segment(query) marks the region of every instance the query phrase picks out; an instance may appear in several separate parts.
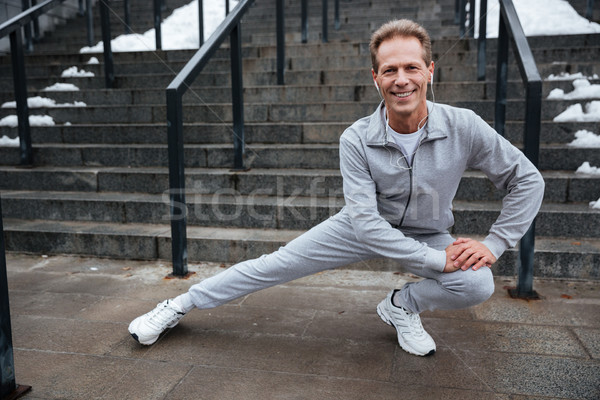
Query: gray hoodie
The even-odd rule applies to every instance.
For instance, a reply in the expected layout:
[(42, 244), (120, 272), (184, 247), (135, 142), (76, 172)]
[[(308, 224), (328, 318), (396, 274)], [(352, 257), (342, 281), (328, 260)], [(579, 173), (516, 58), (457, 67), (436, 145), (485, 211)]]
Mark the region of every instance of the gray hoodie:
[(543, 197), (544, 183), (540, 173), (521, 151), (508, 142), (472, 111), (428, 102), (429, 116), (424, 134), (414, 156), (412, 166), (408, 165), (401, 151), (385, 131), (386, 123), (382, 115), (383, 101), (373, 114), (357, 121), (344, 132), (340, 139), (340, 164), (346, 205), (341, 212), (350, 218), (358, 239), (380, 256), (404, 260), (442, 272), (446, 261), (446, 252), (433, 249), (415, 239), (417, 235), (445, 232), (453, 225), (452, 202), (463, 174), (468, 169), (482, 170), (497, 188), (507, 190), (501, 212), (483, 242), (497, 259), (507, 249), (514, 246), (527, 230), (538, 212)]

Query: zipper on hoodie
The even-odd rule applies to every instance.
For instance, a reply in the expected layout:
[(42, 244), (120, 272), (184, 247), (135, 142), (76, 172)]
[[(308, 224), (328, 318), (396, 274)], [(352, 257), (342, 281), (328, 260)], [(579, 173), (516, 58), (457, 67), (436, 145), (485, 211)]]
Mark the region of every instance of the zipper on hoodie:
[(413, 187), (413, 168), (415, 164), (416, 160), (416, 150), (413, 156), (413, 164), (411, 167), (408, 163), (408, 160), (404, 156), (404, 160), (407, 166), (409, 174), (409, 194), (407, 202), (401, 218), (400, 222), (398, 226), (402, 227), (410, 204), (411, 202)]

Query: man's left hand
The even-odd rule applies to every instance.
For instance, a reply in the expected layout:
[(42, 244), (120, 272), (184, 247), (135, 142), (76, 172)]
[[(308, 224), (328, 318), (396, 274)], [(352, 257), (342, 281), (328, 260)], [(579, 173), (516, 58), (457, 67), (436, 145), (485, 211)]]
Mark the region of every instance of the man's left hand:
[(463, 270), (471, 268), (475, 271), (484, 266), (490, 267), (496, 262), (496, 258), (484, 244), (476, 240), (468, 238), (458, 238), (453, 244), (453, 254), (451, 258), (454, 262), (454, 266)]

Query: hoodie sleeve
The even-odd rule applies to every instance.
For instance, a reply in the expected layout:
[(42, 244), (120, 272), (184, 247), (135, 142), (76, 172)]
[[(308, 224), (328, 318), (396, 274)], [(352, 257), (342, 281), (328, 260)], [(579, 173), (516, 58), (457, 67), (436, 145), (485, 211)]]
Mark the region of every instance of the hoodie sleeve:
[(525, 156), (522, 152), (500, 135), (484, 121), (474, 113), (471, 130), (472, 138), (470, 156), (468, 162), (468, 167), (483, 171), (498, 189), (506, 190), (506, 194), (502, 201), (502, 208), (500, 214), (491, 227), (487, 236), (483, 241), (497, 259), (507, 249), (516, 245), (529, 228), (540, 208), (543, 199), (544, 187), (544, 181), (539, 171)]
[(436, 250), (424, 244), (406, 236), (399, 230), (392, 227), (378, 212), (375, 181), (371, 178), (369, 167), (362, 148), (363, 144), (357, 137), (347, 130), (340, 140), (340, 168), (343, 179), (343, 187), (346, 206), (345, 210), (349, 215), (358, 240), (368, 247), (371, 251), (384, 257), (409, 262), (415, 265), (419, 265), (423, 268), (429, 268), (442, 272), (445, 266), (446, 258), (445, 251)]

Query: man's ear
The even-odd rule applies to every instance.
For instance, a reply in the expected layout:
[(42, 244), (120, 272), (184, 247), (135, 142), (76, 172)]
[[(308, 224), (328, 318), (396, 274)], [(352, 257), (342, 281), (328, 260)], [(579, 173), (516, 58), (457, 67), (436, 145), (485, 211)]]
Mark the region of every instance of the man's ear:
[(433, 83), (434, 73), (435, 68), (434, 63), (433, 61), (432, 61), (429, 68), (430, 76), (430, 82)]

